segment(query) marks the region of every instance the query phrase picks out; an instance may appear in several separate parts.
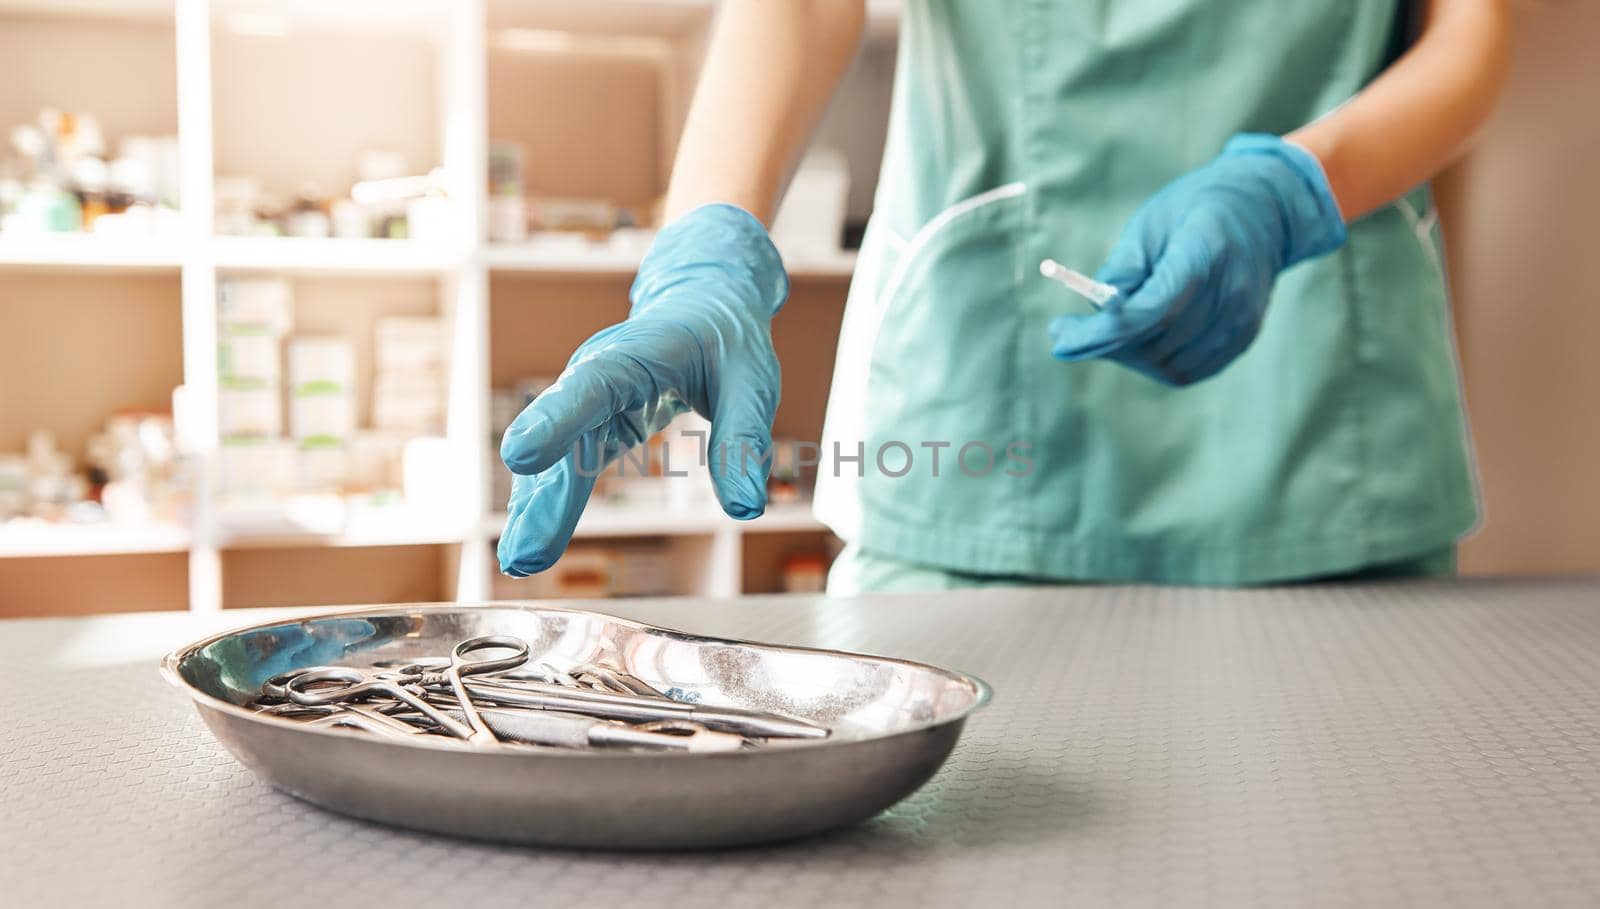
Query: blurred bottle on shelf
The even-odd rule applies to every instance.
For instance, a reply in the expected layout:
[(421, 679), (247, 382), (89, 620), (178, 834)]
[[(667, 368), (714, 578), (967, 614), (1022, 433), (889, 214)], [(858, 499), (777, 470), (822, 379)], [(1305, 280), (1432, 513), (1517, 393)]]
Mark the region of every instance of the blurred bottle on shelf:
[(26, 234), (80, 232), (119, 236), (152, 236), (177, 232), (178, 176), (176, 136), (127, 136), (121, 140), (116, 157), (108, 157), (106, 140), (94, 116), (46, 108), (33, 123), (18, 124), (10, 132), (10, 156), (0, 160), (0, 231)]
[(789, 555), (784, 561), (782, 571), (782, 590), (787, 593), (804, 593), (815, 594), (824, 592), (826, 586), (827, 558), (819, 553), (803, 552)]
[(520, 143), (496, 139), (489, 144), (487, 168), (488, 180), (487, 224), (490, 243), (517, 244), (531, 239), (553, 256), (569, 255), (575, 257), (601, 252), (642, 257), (653, 237), (654, 214), (660, 201), (639, 210), (612, 199), (529, 195), (524, 171), (525, 153)]
[(489, 240), (496, 243), (519, 243), (527, 238), (527, 215), (523, 177), (523, 152), (520, 144), (508, 142), (492, 142), (489, 148), (487, 217)]
[(215, 229), (218, 234), (236, 236), (285, 236), (301, 238), (380, 239), (415, 239), (425, 242), (448, 242), (460, 235), (457, 214), (445, 191), (443, 171), (437, 167), (419, 175), (410, 169), (403, 155), (385, 150), (367, 150), (356, 157), (357, 180), (344, 196), (332, 196), (316, 183), (303, 183), (288, 202), (269, 194), (255, 177), (235, 175), (217, 176), (215, 183)]
[(786, 437), (775, 437), (773, 447), (772, 467), (769, 474), (768, 487), (769, 505), (781, 505), (794, 504), (808, 499), (814, 479), (812, 475), (816, 461), (817, 444)]
[(191, 473), (186, 459), (178, 452), (171, 415), (128, 411), (111, 416), (99, 432), (88, 437), (81, 466), (71, 454), (61, 449), (53, 433), (39, 429), (29, 435), (23, 454), (0, 454), (0, 522), (22, 519), (53, 523), (111, 523), (140, 525), (161, 522), (179, 523), (187, 519)]

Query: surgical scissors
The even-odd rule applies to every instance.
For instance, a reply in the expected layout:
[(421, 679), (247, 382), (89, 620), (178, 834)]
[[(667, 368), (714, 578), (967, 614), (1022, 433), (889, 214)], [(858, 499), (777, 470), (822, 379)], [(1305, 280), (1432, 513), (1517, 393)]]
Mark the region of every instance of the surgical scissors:
[(451, 735), (470, 742), (474, 730), (440, 711), (409, 687), (398, 682), (393, 672), (379, 672), (351, 667), (316, 667), (297, 673), (282, 685), (289, 699), (300, 706), (317, 707), (362, 700), (378, 696), (401, 702), (426, 717)]

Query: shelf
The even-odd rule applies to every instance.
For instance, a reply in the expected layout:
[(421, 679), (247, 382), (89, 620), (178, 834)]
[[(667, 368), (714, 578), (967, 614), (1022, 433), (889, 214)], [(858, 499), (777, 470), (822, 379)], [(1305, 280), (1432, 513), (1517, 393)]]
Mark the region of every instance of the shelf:
[(438, 274), (460, 267), (464, 257), (445, 247), (408, 240), (358, 239), (325, 239), (270, 237), (215, 237), (211, 243), (216, 268), (225, 270), (282, 272), (308, 274)]
[[(827, 530), (812, 514), (809, 502), (770, 507), (762, 517), (749, 522), (735, 521), (718, 510), (706, 509), (673, 513), (658, 505), (593, 504), (586, 509), (574, 534), (574, 539), (640, 536), (683, 536), (708, 535), (721, 532), (752, 533)], [(482, 532), (487, 538), (497, 538), (505, 526), (507, 514), (502, 512), (485, 519)]]
[(187, 528), (177, 525), (55, 524), (9, 523), (0, 526), (0, 558), (18, 558), (185, 552), (191, 544), (191, 535)]
[[(630, 276), (637, 270), (643, 251), (597, 243), (582, 248), (568, 242), (548, 243), (533, 241), (525, 244), (491, 244), (482, 250), (478, 259), (489, 269), (504, 272)], [(792, 278), (848, 278), (853, 274), (856, 262), (856, 252), (843, 250), (831, 253), (786, 255), (786, 266)]]
[(600, 243), (580, 245), (567, 242), (542, 242), (537, 240), (521, 244), (492, 244), (485, 247), (479, 255), (480, 263), (493, 270), (533, 273), (631, 275), (636, 271), (642, 256), (642, 250), (633, 250)]
[(351, 507), (338, 500), (314, 497), (297, 504), (269, 505), (247, 508), (225, 506), (219, 516), (217, 536), (219, 547), (228, 549), (283, 548), (369, 547), (461, 543), (467, 538), (469, 528), (448, 517), (422, 509), (411, 509), (403, 506), (381, 507)]
[(326, 0), (214, 0), (213, 19), (221, 29), (238, 34), (256, 37), (286, 37), (297, 31), (348, 33), (412, 33), (427, 36), (437, 35), (449, 22), (449, 3), (438, 0), (339, 0), (331, 3)]
[(151, 21), (170, 20), (173, 15), (173, 0), (0, 0), (0, 13), (11, 14), (119, 21)]
[(25, 235), (0, 233), (0, 267), (30, 270), (75, 270), (88, 268), (118, 271), (145, 271), (176, 270), (182, 263), (182, 254), (178, 240), (171, 238), (110, 238), (84, 233)]
[[(480, 236), (488, 141), (519, 141), (535, 167), (523, 193), (610, 199), (641, 211), (661, 192), (717, 0), (163, 0), (0, 0), (0, 18), (11, 17), (11, 47), (74, 49), (19, 58), (18, 102), (63, 104), (101, 116), (107, 137), (177, 134), (185, 215), (162, 237), (0, 234), (0, 311), (0, 328), (90, 319), (100, 346), (41, 351), (77, 368), (131, 345), (147, 353), (160, 338), (179, 346), (156, 349), (165, 368), (98, 384), (116, 389), (158, 375), (160, 397), (182, 381), (197, 449), (194, 527), (0, 526), (0, 561), (13, 576), (39, 577), (61, 602), (184, 605), (203, 613), (269, 595), (328, 602), (365, 598), (483, 600), (493, 576), (490, 554), (505, 517), (475, 510), (484, 479), (478, 466), (442, 477), (432, 510), (380, 496), (349, 496), (343, 503), (226, 498), (216, 489), (217, 282), (250, 275), (292, 278), (300, 330), (350, 335), (365, 376), (374, 316), (412, 312), (450, 319), (450, 434), (487, 464), (491, 386), (498, 380), (552, 370), (586, 334), (625, 311), (624, 289), (653, 238), (647, 229), (589, 243), (572, 234), (536, 233), (525, 243), (495, 246)], [(306, 182), (342, 191), (363, 149), (394, 151), (413, 166), (440, 165), (462, 229), (394, 240), (207, 235), (218, 175), (252, 176), (272, 197), (287, 198)], [(743, 569), (824, 532), (805, 504), (775, 506), (756, 522), (734, 522), (698, 489), (693, 509), (635, 502), (591, 507), (576, 534), (591, 541), (657, 536), (681, 563), (685, 592), (737, 595)], [(810, 304), (785, 345), (786, 364), (814, 380), (814, 397), (790, 396), (794, 424), (819, 423), (839, 306)], [(782, 248), (798, 299), (839, 302), (856, 262), (852, 252)], [(869, 0), (869, 38), (894, 18), (895, 1)], [(92, 92), (34, 99), (29, 84), (76, 85), (80, 77)], [(160, 333), (136, 334), (117, 318), (155, 325), (136, 305), (146, 303), (161, 316)], [(50, 556), (142, 554), (104, 559), (92, 573)], [(116, 401), (75, 403), (95, 418), (71, 421), (89, 427)], [(16, 410), (4, 429), (26, 429), (40, 417)], [(412, 573), (401, 586), (388, 585), (389, 567)], [(57, 337), (58, 331), (13, 331), (13, 338)], [(121, 80), (90, 79), (101, 70), (133, 75)], [(171, 85), (173, 98), (134, 90)], [(505, 331), (519, 320), (537, 323), (527, 332)]]

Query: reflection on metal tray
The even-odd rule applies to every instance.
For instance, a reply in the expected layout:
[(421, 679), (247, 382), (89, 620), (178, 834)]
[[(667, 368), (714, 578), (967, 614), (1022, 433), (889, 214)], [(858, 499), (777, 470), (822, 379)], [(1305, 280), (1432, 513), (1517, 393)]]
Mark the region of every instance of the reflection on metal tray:
[[(273, 785), (321, 806), (356, 816), (425, 830), (489, 839), (562, 846), (613, 848), (702, 848), (768, 842), (819, 833), (870, 817), (916, 789), (938, 769), (955, 744), (967, 715), (988, 700), (988, 686), (971, 676), (912, 662), (840, 652), (776, 646), (696, 636), (588, 612), (541, 606), (450, 606), (386, 607), (259, 625), (209, 638), (172, 652), (162, 663), (167, 678), (191, 696), (208, 727), (237, 758)], [(318, 665), (368, 666), (446, 654), (458, 641), (482, 635), (514, 635), (527, 641), (532, 660), (564, 672), (591, 665), (611, 666), (678, 701), (787, 715), (828, 727), (828, 737), (786, 740), (774, 747), (727, 752), (462, 749), (447, 739), (420, 735), (404, 741), (329, 725), (309, 725), (247, 709), (268, 678), (293, 670)]]

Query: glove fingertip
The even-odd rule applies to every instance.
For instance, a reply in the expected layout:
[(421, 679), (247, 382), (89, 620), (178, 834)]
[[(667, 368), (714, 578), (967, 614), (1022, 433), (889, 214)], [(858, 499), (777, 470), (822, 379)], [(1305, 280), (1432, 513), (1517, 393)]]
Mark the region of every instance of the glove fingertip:
[(736, 520), (751, 520), (763, 515), (767, 502), (767, 481), (771, 468), (773, 455), (771, 439), (761, 435), (742, 434), (726, 441), (717, 438), (712, 444), (711, 469), (714, 492), (724, 512)]
[(528, 476), (549, 468), (557, 459), (544, 454), (549, 446), (550, 424), (541, 420), (524, 425), (513, 424), (502, 436), (500, 446), (500, 457), (505, 466), (515, 474)]
[(752, 483), (741, 483), (733, 490), (718, 489), (718, 496), (724, 512), (733, 519), (743, 521), (753, 520), (763, 515), (767, 502), (764, 488), (758, 488)]

